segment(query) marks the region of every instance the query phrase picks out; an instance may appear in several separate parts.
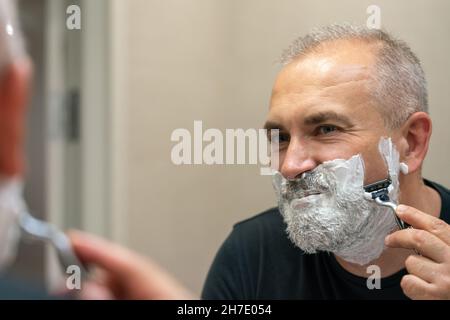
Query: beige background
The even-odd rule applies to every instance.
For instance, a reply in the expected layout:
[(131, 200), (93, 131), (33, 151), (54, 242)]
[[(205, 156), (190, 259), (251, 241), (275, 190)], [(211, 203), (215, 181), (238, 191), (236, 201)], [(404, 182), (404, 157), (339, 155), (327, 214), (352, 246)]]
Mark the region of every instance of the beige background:
[(132, 0), (124, 2), (125, 9), (121, 14), (127, 23), (122, 50), (127, 47), (127, 54), (120, 57), (123, 68), (123, 94), (126, 113), (126, 138), (123, 142), (126, 154), (125, 185), (127, 203), (125, 228), (126, 242), (130, 247), (150, 256), (166, 267), (194, 291), (199, 294), (207, 271), (218, 248), (236, 222), (251, 216), (275, 204), (269, 178), (260, 176), (258, 166), (176, 166), (171, 163), (170, 152), (174, 144), (170, 140), (171, 132), (177, 128), (193, 129), (193, 120), (202, 120), (205, 128), (259, 128), (263, 123), (273, 80), (279, 68), (274, 62), (291, 40), (313, 27), (336, 22), (350, 22), (365, 24), (367, 18), (366, 9), (371, 3), (381, 6), (382, 26), (407, 41), (422, 60), (429, 83), (430, 104), (434, 130), (431, 148), (425, 168), (425, 176), (450, 186), (449, 160), (450, 154), (450, 107), (450, 61), (447, 56), (450, 49), (450, 2), (445, 0), (435, 1), (334, 1), (186, 0)]

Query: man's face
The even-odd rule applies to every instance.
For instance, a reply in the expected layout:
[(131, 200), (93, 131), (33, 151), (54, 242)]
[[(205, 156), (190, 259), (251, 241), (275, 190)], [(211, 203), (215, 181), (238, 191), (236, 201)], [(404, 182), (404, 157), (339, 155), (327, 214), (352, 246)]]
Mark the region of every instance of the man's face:
[[(388, 178), (388, 164), (393, 187), (390, 197), (396, 202), (398, 194), (398, 154), (390, 139), (380, 139), (384, 137), (391, 137), (394, 133), (386, 129), (382, 116), (370, 95), (371, 79), (370, 75), (374, 58), (367, 45), (356, 47), (354, 43), (340, 43), (302, 57), (287, 65), (280, 73), (274, 85), (266, 128), (279, 130), (279, 167), (273, 181), (280, 211), (286, 223), (288, 235), (292, 242), (308, 254), (323, 251), (332, 252), (345, 260), (363, 265), (375, 259), (384, 251), (384, 237), (396, 227), (390, 209), (379, 206), (365, 198), (363, 185)], [(389, 154), (381, 154), (379, 148), (382, 144), (388, 146)]]
[(280, 165), (279, 170), (285, 178), (292, 179), (300, 176), (303, 172), (310, 171), (325, 161), (337, 159), (347, 159), (356, 154), (361, 154), (365, 163), (365, 184), (387, 178), (387, 168), (378, 151), (378, 143), (381, 136), (389, 136), (393, 133), (385, 128), (383, 118), (373, 102), (368, 89), (371, 81), (369, 73), (374, 62), (373, 51), (369, 50), (367, 45), (363, 47), (350, 43), (331, 46), (328, 50), (298, 59), (287, 65), (280, 73), (274, 85), (266, 127), (280, 130)]

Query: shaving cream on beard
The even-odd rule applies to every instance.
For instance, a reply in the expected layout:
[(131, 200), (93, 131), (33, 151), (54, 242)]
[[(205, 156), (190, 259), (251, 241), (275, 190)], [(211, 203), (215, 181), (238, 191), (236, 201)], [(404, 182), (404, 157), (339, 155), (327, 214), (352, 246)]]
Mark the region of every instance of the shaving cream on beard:
[[(274, 173), (273, 184), (278, 200), (279, 209), (287, 226), (287, 232), (290, 239), (293, 243), (307, 253), (315, 253), (319, 251), (326, 251), (331, 252), (347, 261), (363, 265), (368, 263), (379, 257), (385, 248), (384, 238), (396, 228), (394, 217), (390, 208), (382, 207), (364, 197), (364, 163), (361, 155), (356, 155), (347, 160), (338, 159), (322, 163), (313, 170), (305, 173), (299, 179), (287, 180), (278, 172)], [(390, 198), (394, 201), (398, 200), (399, 186), (398, 178), (399, 170), (399, 155), (390, 138), (381, 138), (379, 145), (379, 150), (387, 165), (392, 183), (392, 187), (389, 193)]]
[(17, 179), (2, 179), (0, 182), (0, 271), (6, 267), (11, 263), (12, 263), (16, 255), (18, 242), (20, 235), (19, 222), (18, 224), (19, 215), (24, 205), (22, 194), (23, 187), (21, 181)]

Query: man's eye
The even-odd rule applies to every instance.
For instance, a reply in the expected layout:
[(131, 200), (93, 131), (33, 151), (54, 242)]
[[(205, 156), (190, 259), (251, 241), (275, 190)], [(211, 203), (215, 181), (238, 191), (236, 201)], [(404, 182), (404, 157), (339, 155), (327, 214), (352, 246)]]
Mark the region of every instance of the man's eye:
[(319, 126), (317, 129), (318, 134), (325, 134), (323, 135), (329, 134), (333, 132), (338, 130), (339, 129), (335, 126), (331, 125), (322, 125), (324, 126)]
[(273, 132), (272, 131), (269, 135), (269, 141), (273, 142), (274, 143), (279, 143), (288, 142), (289, 140), (289, 135), (285, 133), (280, 132), (277, 134)]
[(275, 141), (279, 143), (289, 142), (289, 136), (287, 134), (281, 133), (276, 137), (275, 136), (274, 143)]
[(289, 139), (289, 135), (287, 134), (281, 133), (279, 136), (279, 141), (282, 142), (287, 142), (291, 139)]

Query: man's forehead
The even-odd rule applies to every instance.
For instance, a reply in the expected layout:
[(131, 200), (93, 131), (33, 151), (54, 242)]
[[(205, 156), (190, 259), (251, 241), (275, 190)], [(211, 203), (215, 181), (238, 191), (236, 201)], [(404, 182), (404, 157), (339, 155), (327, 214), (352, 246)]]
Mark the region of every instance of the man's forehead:
[(320, 58), (288, 66), (291, 70), (280, 76), (272, 92), (271, 107), (280, 107), (281, 109), (302, 107), (303, 112), (315, 106), (319, 106), (337, 104), (345, 105), (354, 109), (357, 105), (366, 104), (370, 97), (368, 94), (368, 81), (370, 81), (370, 70), (367, 65), (355, 64), (340, 64), (335, 61), (324, 58)]
[(376, 53), (380, 46), (377, 42), (370, 43), (358, 40), (343, 39), (334, 41), (327, 42), (312, 50), (299, 56), (284, 67), (280, 72), (276, 80), (274, 88), (274, 92), (289, 90), (290, 91), (302, 86), (333, 86), (352, 81), (365, 80), (369, 79), (376, 60)]
[(324, 88), (348, 84), (349, 82), (364, 81), (370, 80), (371, 67), (365, 64), (341, 62), (332, 59), (328, 57), (314, 57), (299, 61), (295, 61), (285, 67), (279, 74), (274, 86), (273, 93), (296, 92), (301, 92), (309, 87)]

